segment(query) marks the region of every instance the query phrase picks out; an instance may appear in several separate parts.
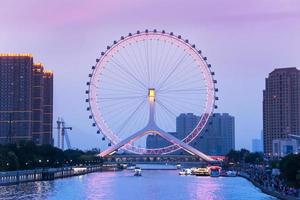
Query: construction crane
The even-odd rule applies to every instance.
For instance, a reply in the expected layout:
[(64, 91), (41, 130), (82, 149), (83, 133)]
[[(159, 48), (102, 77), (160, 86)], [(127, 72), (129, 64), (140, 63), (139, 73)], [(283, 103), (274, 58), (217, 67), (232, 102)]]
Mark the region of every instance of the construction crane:
[(64, 148), (64, 143), (66, 140), (67, 148), (70, 149), (71, 149), (71, 146), (69, 138), (67, 131), (68, 130), (72, 130), (72, 127), (66, 127), (65, 122), (63, 119), (64, 118), (58, 118), (57, 123), (57, 131), (58, 135), (57, 140), (58, 144), (58, 148), (61, 148), (63, 151), (65, 147)]
[(57, 125), (57, 129), (56, 127), (57, 131), (57, 147), (60, 148), (60, 138), (61, 132), (60, 134), (61, 128), (61, 120), (58, 116)]

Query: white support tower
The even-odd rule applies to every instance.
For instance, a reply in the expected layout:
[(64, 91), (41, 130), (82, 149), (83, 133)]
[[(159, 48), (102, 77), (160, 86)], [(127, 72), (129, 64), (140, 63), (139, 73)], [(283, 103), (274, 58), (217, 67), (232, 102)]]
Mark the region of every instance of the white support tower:
[(150, 106), (149, 119), (148, 123), (145, 128), (144, 128), (132, 135), (126, 138), (117, 144), (98, 154), (102, 157), (103, 157), (114, 154), (117, 150), (128, 144), (131, 144), (142, 137), (148, 134), (157, 134), (172, 143), (175, 144), (184, 150), (193, 155), (197, 156), (206, 161), (213, 162), (214, 160), (210, 157), (204, 154), (198, 150), (185, 143), (168, 133), (159, 128), (156, 123), (154, 118), (155, 114), (155, 89), (153, 88), (149, 88), (148, 91), (148, 101)]

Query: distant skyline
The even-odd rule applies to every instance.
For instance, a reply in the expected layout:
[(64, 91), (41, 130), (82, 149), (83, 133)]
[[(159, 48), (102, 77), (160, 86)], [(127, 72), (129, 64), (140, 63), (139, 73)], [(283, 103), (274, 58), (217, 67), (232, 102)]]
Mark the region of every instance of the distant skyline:
[(72, 146), (87, 149), (95, 147), (106, 147), (99, 136), (91, 125), (86, 108), (85, 97), (86, 84), (91, 66), (95, 64), (95, 60), (103, 50), (115, 40), (128, 33), (146, 29), (157, 29), (180, 34), (201, 49), (210, 63), (218, 81), (219, 95), (218, 108), (215, 112), (226, 112), (235, 117), (236, 123), (236, 149), (243, 147), (251, 150), (251, 142), (253, 138), (260, 138), (262, 127), (262, 95), (265, 79), (274, 68), (287, 67), (300, 67), (300, 22), (300, 0), (261, 0), (243, 1), (235, 0), (223, 1), (219, 0), (211, 1), (185, 1), (181, 0), (151, 1), (139, 0), (91, 1), (69, 0), (63, 1), (55, 0), (47, 1), (29, 0), (23, 1), (11, 0), (1, 1), (0, 14), (0, 53), (33, 53), (35, 62), (42, 61), (45, 67), (53, 69), (55, 74), (54, 83), (54, 122), (59, 115), (64, 118), (68, 125), (73, 126), (73, 130), (69, 132)]

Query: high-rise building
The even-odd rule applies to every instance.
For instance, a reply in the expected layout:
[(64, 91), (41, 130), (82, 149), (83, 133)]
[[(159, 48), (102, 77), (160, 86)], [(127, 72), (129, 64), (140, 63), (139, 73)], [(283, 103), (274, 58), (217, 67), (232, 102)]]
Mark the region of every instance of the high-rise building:
[(287, 138), (289, 134), (300, 135), (300, 71), (296, 68), (279, 68), (272, 71), (266, 79), (265, 88), (263, 92), (263, 131), (264, 153), (268, 155), (272, 155), (273, 150), (272, 145), (273, 140)]
[[(49, 73), (43, 69), (43, 65), (39, 63), (34, 64), (32, 54), (0, 54), (0, 144), (13, 143), (17, 143), (26, 140), (31, 140), (38, 144), (52, 144), (52, 103), (53, 93), (52, 72), (51, 74), (51, 78), (49, 78)], [(49, 134), (49, 129), (44, 129), (45, 123), (51, 124), (51, 130)], [(47, 119), (44, 118), (45, 113), (50, 113)], [(46, 106), (51, 107), (49, 110)], [(51, 134), (51, 139), (48, 138)], [(44, 139), (46, 134), (46, 139)]]
[(43, 66), (41, 63), (36, 63), (38, 64), (33, 64), (32, 75), (32, 140), (37, 144), (42, 144), (43, 126), (43, 118), (44, 112), (43, 114), (44, 108), (43, 110), (44, 101), (44, 97), (43, 91), (44, 93), (43, 75), (44, 71)]
[[(165, 147), (171, 145), (171, 143), (169, 141), (158, 135), (148, 135), (146, 139), (146, 146), (148, 149), (152, 149)], [(169, 132), (169, 134), (174, 135), (172, 136), (178, 137), (176, 132)]]
[[(206, 154), (211, 155), (226, 155), (230, 150), (235, 148), (235, 130), (234, 117), (226, 113), (222, 114), (217, 113), (209, 118), (209, 121), (198, 137), (190, 143), (190, 145)], [(183, 113), (178, 116), (176, 120), (176, 132), (170, 134), (178, 138), (182, 139), (188, 134), (195, 128), (199, 121), (200, 117), (190, 113), (185, 114)], [(169, 142), (162, 138), (158, 135), (149, 135), (147, 138), (147, 148), (157, 148), (164, 147), (171, 144)], [(175, 154), (181, 154), (184, 152), (181, 150), (175, 152)]]
[(200, 135), (190, 144), (197, 149), (208, 155), (226, 155), (230, 150), (235, 149), (235, 118), (227, 113), (220, 114), (222, 113), (216, 113), (210, 117), (208, 122), (205, 127), (202, 131)]
[(188, 114), (182, 113), (176, 119), (176, 131), (179, 139), (182, 139), (187, 135), (195, 128), (198, 123), (200, 119), (200, 117), (195, 115), (192, 113), (186, 113)]
[(32, 104), (31, 91), (32, 71), (33, 59), (32, 55), (28, 54), (0, 54), (0, 144), (18, 142), (22, 140), (31, 140), (32, 124)]
[(43, 144), (53, 144), (53, 137), (52, 133), (53, 121), (53, 75), (52, 71), (46, 70), (45, 69), (43, 77), (44, 89), (44, 94), (43, 98), (44, 100), (43, 109), (44, 113), (43, 120), (43, 127), (44, 131), (42, 139)]
[(263, 148), (262, 141), (261, 139), (252, 139), (252, 152), (263, 152)]

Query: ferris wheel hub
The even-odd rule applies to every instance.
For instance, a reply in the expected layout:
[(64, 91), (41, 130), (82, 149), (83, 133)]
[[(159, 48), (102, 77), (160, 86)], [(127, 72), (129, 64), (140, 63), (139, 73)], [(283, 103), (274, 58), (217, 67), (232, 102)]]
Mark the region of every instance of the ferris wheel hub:
[(148, 94), (149, 100), (150, 102), (154, 102), (155, 100), (155, 95), (156, 97), (155, 92), (155, 88), (149, 88), (148, 90)]

